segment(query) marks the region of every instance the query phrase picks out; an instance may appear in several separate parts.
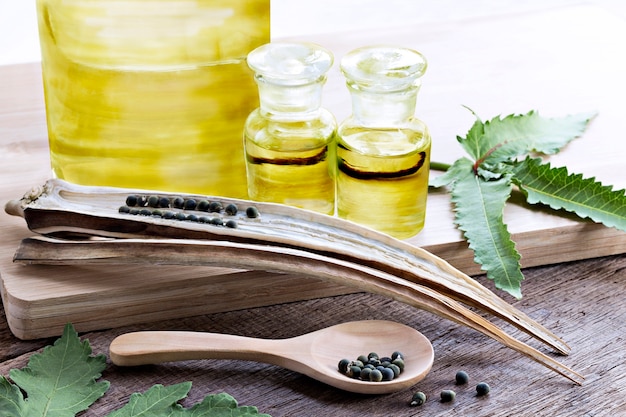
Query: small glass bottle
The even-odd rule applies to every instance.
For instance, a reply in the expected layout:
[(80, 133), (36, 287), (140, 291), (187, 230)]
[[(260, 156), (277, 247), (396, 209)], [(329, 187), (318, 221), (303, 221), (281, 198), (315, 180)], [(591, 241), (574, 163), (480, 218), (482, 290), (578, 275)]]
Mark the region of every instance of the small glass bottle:
[(259, 92), (260, 106), (249, 115), (244, 128), (244, 141), (249, 199), (253, 200), (280, 203), (332, 215), (335, 209), (335, 190), (334, 171), (335, 167), (334, 146), (337, 124), (333, 115), (321, 106), (322, 88), (326, 80), (326, 75), (333, 63), (332, 53), (317, 45), (308, 43), (269, 43), (254, 50), (247, 56), (248, 64), (254, 72)]
[(341, 61), (341, 70), (345, 77), (352, 100), (352, 115), (339, 125), (337, 137), (337, 212), (340, 217), (362, 224), (402, 239), (410, 237), (422, 230), (424, 223), (428, 185), (431, 139), (426, 125), (414, 116), (417, 96), (421, 83), (420, 79), (427, 67), (426, 59), (417, 51), (391, 46), (374, 46), (356, 49), (345, 56)]

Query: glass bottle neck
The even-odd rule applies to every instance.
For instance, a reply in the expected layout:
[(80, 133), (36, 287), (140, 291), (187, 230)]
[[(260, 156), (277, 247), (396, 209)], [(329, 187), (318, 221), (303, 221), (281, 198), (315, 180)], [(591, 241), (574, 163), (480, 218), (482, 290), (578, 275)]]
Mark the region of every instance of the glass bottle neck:
[(296, 114), (300, 117), (308, 113), (314, 113), (320, 109), (322, 100), (322, 91), (326, 76), (321, 77), (311, 82), (303, 84), (272, 82), (261, 77), (257, 76), (256, 79), (259, 91), (260, 110), (263, 115), (282, 115), (286, 116)]
[(352, 117), (358, 124), (366, 126), (377, 126), (388, 127), (400, 123), (405, 122), (414, 117), (415, 112), (417, 95), (419, 88), (413, 87), (399, 91), (371, 91), (360, 89), (356, 86), (352, 85), (348, 85), (352, 100)]

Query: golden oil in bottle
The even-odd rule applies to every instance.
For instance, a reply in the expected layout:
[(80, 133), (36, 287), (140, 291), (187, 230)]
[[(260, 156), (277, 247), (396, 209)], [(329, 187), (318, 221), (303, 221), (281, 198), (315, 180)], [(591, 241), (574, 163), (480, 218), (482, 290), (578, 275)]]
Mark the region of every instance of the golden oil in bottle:
[(256, 86), (251, 78), (245, 59), (249, 51), (270, 40), (269, 0), (201, 0), (190, 2), (167, 0), (148, 2), (137, 0), (37, 0), (47, 118), (52, 168), (55, 176), (74, 183), (164, 190), (247, 198), (246, 179), (241, 130), (247, 116), (258, 105)]
[(333, 215), (335, 208), (335, 188), (334, 175), (335, 161), (334, 142), (336, 130), (336, 122), (333, 115), (321, 106), (321, 91), (333, 59), (331, 53), (317, 45), (306, 43), (270, 43), (250, 52), (247, 62), (254, 72), (259, 91), (260, 107), (250, 114), (244, 128), (244, 144), (249, 198), (253, 200), (280, 203)]
[(339, 125), (337, 143), (337, 212), (340, 217), (365, 225), (398, 238), (409, 238), (423, 229), (425, 217), (428, 185), (431, 139), (426, 125), (414, 115), (417, 94), (420, 84), (420, 79), (426, 68), (426, 61), (418, 52), (402, 48), (390, 47), (365, 47), (351, 52), (342, 59), (341, 68), (352, 96), (353, 114)]

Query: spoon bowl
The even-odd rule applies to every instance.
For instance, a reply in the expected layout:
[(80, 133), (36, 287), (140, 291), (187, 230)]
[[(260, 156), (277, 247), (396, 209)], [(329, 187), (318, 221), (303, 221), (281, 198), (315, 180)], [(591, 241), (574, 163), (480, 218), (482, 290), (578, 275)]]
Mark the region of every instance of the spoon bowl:
[[(130, 366), (199, 359), (225, 359), (248, 360), (276, 365), (303, 374), (337, 388), (355, 393), (370, 394), (384, 394), (398, 391), (411, 387), (424, 378), (431, 369), (434, 358), (434, 352), (429, 340), (415, 329), (397, 322), (378, 320), (365, 320), (340, 324), (288, 339), (262, 339), (226, 334), (180, 331), (146, 331), (123, 334), (114, 339), (110, 346), (110, 357), (113, 363), (120, 366)], [(351, 378), (339, 372), (338, 364), (341, 359), (354, 360), (360, 355), (376, 352), (382, 356), (390, 356), (395, 350), (403, 353), (405, 364), (404, 371), (392, 381), (372, 382)]]

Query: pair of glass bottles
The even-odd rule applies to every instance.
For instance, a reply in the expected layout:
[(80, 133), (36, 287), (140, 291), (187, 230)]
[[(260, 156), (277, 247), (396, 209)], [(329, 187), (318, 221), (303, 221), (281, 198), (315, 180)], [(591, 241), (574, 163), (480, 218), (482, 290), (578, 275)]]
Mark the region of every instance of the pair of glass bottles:
[(416, 234), (423, 228), (426, 206), (431, 139), (426, 125), (414, 116), (418, 90), (427, 65), (423, 55), (410, 49), (384, 46), (366, 47), (353, 50), (342, 59), (341, 66), (352, 100), (352, 115), (338, 125), (333, 115), (322, 106), (322, 89), (333, 60), (332, 53), (316, 44), (302, 43), (270, 43), (256, 49), (248, 55), (248, 64), (254, 72), (259, 91), (260, 107), (251, 113), (244, 126), (244, 142), (249, 197), (254, 200), (281, 203), (332, 215), (336, 212), (338, 216), (389, 234), (398, 238), (407, 238)]

